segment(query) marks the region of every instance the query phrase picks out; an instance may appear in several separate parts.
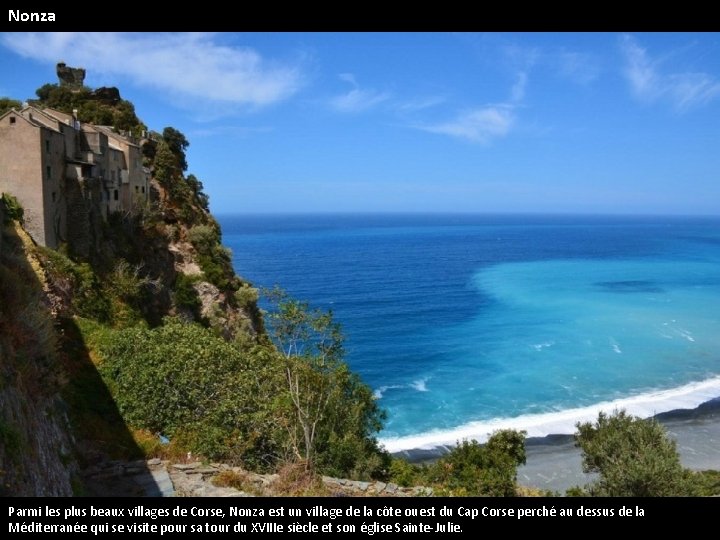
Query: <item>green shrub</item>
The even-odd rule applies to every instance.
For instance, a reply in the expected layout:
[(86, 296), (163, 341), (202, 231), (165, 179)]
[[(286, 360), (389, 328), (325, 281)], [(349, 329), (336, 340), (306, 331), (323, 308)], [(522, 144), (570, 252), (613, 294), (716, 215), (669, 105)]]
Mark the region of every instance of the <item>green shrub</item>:
[(207, 225), (194, 225), (188, 232), (188, 238), (197, 252), (197, 259), (207, 281), (215, 285), (222, 290), (238, 288), (240, 284), (232, 269), (231, 256), (230, 250), (220, 244), (221, 235), (217, 224)]
[(720, 495), (720, 471), (716, 470), (706, 470), (704, 471), (697, 471), (692, 474), (692, 480), (697, 490), (697, 495), (702, 496), (715, 496)]
[(596, 496), (627, 496), (632, 497), (655, 496), (682, 496), (695, 494), (696, 490), (692, 481), (692, 474), (681, 465), (674, 441), (668, 437), (664, 428), (657, 420), (640, 418), (629, 415), (624, 411), (616, 411), (611, 416), (601, 412), (596, 423), (577, 424), (576, 445), (583, 450), (583, 471), (599, 473), (600, 478), (586, 487), (588, 494)]
[(201, 307), (201, 303), (196, 290), (193, 285), (199, 280), (199, 276), (192, 276), (180, 273), (176, 277), (174, 289), (174, 299), (177, 306), (190, 310), (195, 316), (199, 316), (199, 312)]
[(101, 372), (113, 391), (119, 408), (125, 419), (134, 427), (165, 434), (194, 452), (212, 459), (239, 460), (254, 468), (270, 468), (284, 453), (281, 447), (285, 440), (283, 423), (287, 421), (287, 413), (282, 402), (277, 399), (283, 388), (282, 372), (267, 361), (268, 355), (258, 351), (244, 353), (206, 329), (194, 324), (183, 324), (176, 320), (168, 320), (164, 326), (151, 330), (133, 328), (115, 332), (100, 348), (102, 357)]
[(258, 289), (253, 287), (247, 283), (243, 283), (234, 294), (235, 300), (238, 306), (244, 308), (248, 307), (254, 304), (258, 301), (259, 295)]
[(422, 471), (421, 468), (410, 463), (405, 459), (393, 457), (391, 460), (389, 470), (389, 480), (403, 487), (408, 487), (421, 484), (422, 483), (421, 476)]
[(525, 463), (525, 433), (512, 430), (503, 430), (493, 433), (485, 446), (474, 440), (470, 441), (464, 440), (427, 469), (426, 476), (429, 483), (452, 495), (475, 496), (516, 496), (516, 475), (517, 467)]
[(9, 224), (13, 220), (23, 224), (24, 214), (24, 210), (17, 199), (13, 196), (7, 193), (3, 193), (2, 197), (0, 197), (0, 203), (4, 208), (4, 212), (5, 224)]

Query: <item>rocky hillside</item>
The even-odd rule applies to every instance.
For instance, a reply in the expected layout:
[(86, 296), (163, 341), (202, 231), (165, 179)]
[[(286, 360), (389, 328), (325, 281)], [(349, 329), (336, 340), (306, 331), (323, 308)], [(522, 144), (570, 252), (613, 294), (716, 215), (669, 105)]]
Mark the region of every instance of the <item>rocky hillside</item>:
[[(197, 177), (185, 174), (187, 140), (179, 131), (168, 127), (161, 133), (153, 133), (143, 141), (144, 165), (152, 171), (152, 196), (149, 203), (132, 214), (112, 214), (106, 222), (87, 222), (90, 250), (67, 244), (57, 251), (38, 246), (22, 227), (22, 210), (10, 194), (4, 196), (0, 205), (3, 220), (0, 251), (0, 493), (16, 495), (66, 495), (83, 492), (81, 468), (112, 458), (139, 458), (145, 454), (121, 416), (106, 385), (97, 372), (97, 357), (77, 321), (93, 321), (108, 328), (156, 327), (167, 317), (199, 323), (229, 341), (254, 342), (264, 331), (256, 290), (234, 273), (229, 251), (222, 246), (220, 227), (209, 212), (208, 200)], [(130, 103), (121, 99), (118, 91), (72, 91), (54, 84), (41, 87), (35, 106), (50, 106), (68, 112), (79, 108), (81, 122), (120, 122), (125, 130), (144, 128)]]
[(0, 494), (27, 496), (50, 495), (66, 496), (73, 494), (73, 487), (78, 480), (78, 468), (74, 454), (75, 447), (66, 402), (60, 397), (66, 375), (60, 367), (57, 335), (45, 275), (38, 260), (33, 254), (34, 246), (31, 239), (11, 216), (0, 199), (0, 346), (0, 485)]
[(44, 85), (33, 106), (76, 113), (83, 123), (115, 122), (116, 131), (139, 146), (144, 166), (151, 174), (149, 199), (138, 199), (128, 211), (101, 212), (101, 197), (88, 196), (103, 175), (84, 179), (76, 205), (68, 205), (68, 226), (84, 234), (68, 234), (67, 243), (54, 250), (36, 244), (23, 228), (22, 210), (10, 194), (5, 195), (0, 294), (0, 340), (2, 383), (0, 390), (0, 465), (7, 494), (112, 494), (114, 478), (105, 473), (107, 463), (131, 463), (132, 476), (153, 477), (147, 458), (181, 462), (191, 456), (256, 473), (279, 474), (284, 470), (313, 490), (320, 475), (386, 481), (391, 457), (380, 448), (375, 437), (385, 418), (369, 387), (344, 364), (342, 332), (332, 316), (289, 297), (278, 289), (270, 293), (267, 331), (257, 304), (258, 291), (234, 272), (230, 251), (222, 245), (220, 227), (209, 211), (209, 202), (201, 181), (187, 171), (185, 135), (171, 127), (150, 133), (117, 91), (95, 91), (77, 85)]

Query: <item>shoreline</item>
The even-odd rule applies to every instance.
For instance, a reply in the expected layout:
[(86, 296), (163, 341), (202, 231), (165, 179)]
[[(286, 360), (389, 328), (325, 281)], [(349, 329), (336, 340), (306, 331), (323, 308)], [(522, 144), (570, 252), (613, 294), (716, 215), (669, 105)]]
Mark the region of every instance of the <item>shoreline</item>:
[[(676, 442), (681, 461), (685, 467), (695, 470), (720, 469), (720, 395), (690, 409), (677, 409), (657, 414), (653, 416), (667, 429), (668, 433)], [(574, 446), (573, 434), (550, 434), (542, 437), (529, 437), (526, 441), (527, 464), (518, 468), (518, 483), (522, 485), (563, 492), (568, 488), (577, 485), (584, 485), (592, 480), (593, 476), (582, 472), (580, 450)], [(441, 445), (431, 449), (417, 449), (394, 452), (393, 455), (404, 457), (414, 464), (433, 461), (449, 449), (448, 445)]]
[(492, 432), (502, 429), (513, 429), (526, 432), (527, 438), (544, 437), (555, 434), (574, 434), (577, 422), (595, 421), (601, 411), (608, 412), (624, 409), (627, 413), (644, 418), (656, 417), (661, 414), (686, 409), (695, 409), (720, 397), (720, 375), (711, 378), (661, 390), (652, 390), (639, 394), (577, 407), (539, 413), (525, 414), (515, 417), (504, 417), (473, 421), (455, 427), (435, 430), (413, 435), (380, 438), (379, 442), (392, 454), (428, 454), (429, 458), (454, 446), (461, 440), (476, 440), (481, 443), (485, 442)]

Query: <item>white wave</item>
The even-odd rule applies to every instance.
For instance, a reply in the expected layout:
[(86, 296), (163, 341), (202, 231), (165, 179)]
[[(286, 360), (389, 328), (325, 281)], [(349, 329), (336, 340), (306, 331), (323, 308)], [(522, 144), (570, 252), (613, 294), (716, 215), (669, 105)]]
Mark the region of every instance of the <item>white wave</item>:
[(427, 392), (429, 391), (426, 385), (426, 384), (429, 379), (430, 378), (425, 378), (419, 379), (412, 382), (409, 386), (414, 389), (420, 392)]
[(622, 351), (618, 343), (615, 339), (611, 337), (610, 339), (610, 343), (612, 348), (614, 352), (618, 354), (622, 354)]
[(385, 385), (387, 386), (382, 386), (374, 391), (374, 395), (373, 393), (375, 399), (381, 399), (386, 391), (394, 389), (403, 388), (403, 385)]
[(453, 446), (459, 441), (465, 439), (475, 439), (483, 443), (493, 431), (500, 429), (510, 429), (525, 430), (528, 437), (542, 437), (552, 434), (574, 434), (576, 423), (596, 420), (600, 411), (611, 412), (616, 409), (625, 409), (628, 413), (645, 418), (664, 412), (679, 409), (693, 409), (703, 403), (720, 396), (720, 376), (700, 382), (696, 382), (672, 389), (654, 391), (613, 401), (603, 402), (590, 406), (545, 413), (524, 415), (512, 418), (497, 418), (484, 421), (475, 421), (448, 430), (437, 430), (416, 435), (380, 439), (380, 443), (390, 452), (417, 449), (431, 449), (443, 446)]
[(534, 344), (533, 347), (535, 350), (540, 351), (544, 348), (547, 348), (552, 346), (556, 343), (553, 341), (547, 341), (542, 343), (536, 344)]
[(679, 329), (677, 331), (680, 336), (686, 339), (691, 342), (695, 342), (695, 340), (691, 333), (692, 332), (686, 331), (688, 330)]

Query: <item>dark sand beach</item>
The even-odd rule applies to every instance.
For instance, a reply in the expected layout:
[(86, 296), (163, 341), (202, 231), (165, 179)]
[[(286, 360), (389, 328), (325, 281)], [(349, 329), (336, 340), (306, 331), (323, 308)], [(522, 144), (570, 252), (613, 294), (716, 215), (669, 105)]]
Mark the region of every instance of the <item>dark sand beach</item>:
[[(677, 443), (682, 463), (687, 467), (695, 470), (720, 469), (720, 397), (691, 410), (677, 410), (661, 414), (657, 416)], [(592, 476), (582, 472), (580, 451), (574, 445), (572, 435), (553, 435), (548, 437), (529, 439), (527, 443), (527, 464), (518, 470), (518, 482), (523, 485), (563, 492), (568, 488), (577, 485), (583, 485), (592, 480)]]

